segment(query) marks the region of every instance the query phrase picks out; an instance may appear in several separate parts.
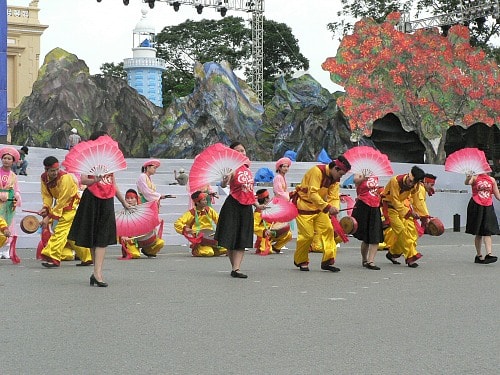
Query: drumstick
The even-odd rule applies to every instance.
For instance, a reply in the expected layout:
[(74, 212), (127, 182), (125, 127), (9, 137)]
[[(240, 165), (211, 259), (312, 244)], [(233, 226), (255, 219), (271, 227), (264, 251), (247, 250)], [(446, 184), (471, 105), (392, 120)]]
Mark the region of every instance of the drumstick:
[(38, 211), (26, 210), (22, 209), (22, 213), (23, 212), (33, 213), (41, 216)]

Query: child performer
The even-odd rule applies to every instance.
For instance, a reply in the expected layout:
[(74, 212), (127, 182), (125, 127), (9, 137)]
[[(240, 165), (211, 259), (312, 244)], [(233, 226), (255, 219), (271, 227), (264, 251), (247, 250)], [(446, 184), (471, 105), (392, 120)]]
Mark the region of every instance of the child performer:
[[(254, 214), (254, 232), (257, 237), (254, 247), (256, 248), (256, 254), (267, 255), (270, 253), (280, 253), (282, 248), (292, 239), (292, 235), (289, 224), (275, 222), (271, 223), (266, 222), (262, 217), (260, 209), (255, 209)], [(265, 205), (270, 201), (269, 192), (265, 189), (261, 189), (256, 192), (256, 195), (259, 205)]]
[[(208, 205), (208, 194), (200, 191), (196, 191), (190, 196), (194, 204), (194, 208), (190, 209), (177, 219), (174, 225), (176, 232), (185, 236), (191, 243), (192, 255), (195, 257), (207, 257), (218, 256), (226, 254), (227, 250), (223, 247), (219, 247), (214, 239), (210, 237), (203, 238), (204, 233), (215, 233), (216, 225), (218, 221), (218, 214), (213, 208)], [(200, 237), (197, 236), (201, 233)]]

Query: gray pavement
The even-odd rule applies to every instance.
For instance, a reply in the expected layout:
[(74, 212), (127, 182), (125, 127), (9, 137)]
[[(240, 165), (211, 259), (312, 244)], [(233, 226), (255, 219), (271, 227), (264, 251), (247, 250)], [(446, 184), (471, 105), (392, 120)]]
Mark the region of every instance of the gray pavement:
[[(110, 284), (108, 288), (89, 287), (90, 267), (74, 267), (75, 262), (64, 262), (60, 269), (45, 269), (34, 259), (35, 251), (31, 249), (17, 250), (23, 262), (17, 266), (6, 260), (0, 261), (1, 321), (0, 328), (1, 374), (498, 374), (500, 367), (499, 313), (500, 309), (500, 264), (478, 265), (473, 263), (475, 253), (472, 236), (465, 234), (447, 231), (442, 237), (422, 237), (419, 248), (424, 255), (417, 269), (390, 264), (380, 251), (376, 260), (382, 271), (371, 271), (361, 267), (358, 241), (354, 239), (340, 248), (337, 257), (340, 274), (319, 270), (321, 254), (311, 254), (311, 272), (301, 272), (293, 266), (294, 243), (282, 254), (263, 257), (247, 252), (241, 269), (249, 275), (247, 280), (230, 278), (229, 260), (225, 257), (205, 259), (191, 257), (186, 246), (168, 246), (154, 259), (120, 261), (118, 247), (109, 248), (105, 262), (105, 279)], [(494, 252), (500, 254), (500, 237), (494, 237)]]

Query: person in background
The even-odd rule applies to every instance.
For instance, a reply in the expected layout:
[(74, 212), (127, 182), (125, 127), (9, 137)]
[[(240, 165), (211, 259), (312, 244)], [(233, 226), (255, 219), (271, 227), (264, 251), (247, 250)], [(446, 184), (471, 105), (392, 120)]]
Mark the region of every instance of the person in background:
[(71, 129), (71, 133), (68, 137), (68, 149), (70, 149), (76, 145), (81, 142), (81, 138), (76, 128), (73, 128)]
[[(385, 257), (394, 264), (401, 264), (396, 259), (404, 255), (406, 263), (410, 268), (417, 268), (419, 263), (415, 263), (423, 256), (416, 249), (417, 245), (418, 233), (414, 221), (420, 218), (417, 212), (421, 212), (425, 210), (421, 206), (421, 201), (417, 198), (420, 190), (420, 185), (424, 178), (425, 172), (417, 166), (413, 166), (410, 173), (394, 176), (390, 179), (381, 194), (382, 198), (382, 206), (384, 218), (384, 223), (389, 224), (394, 240), (384, 240), (390, 246)], [(406, 204), (407, 199), (415, 206)]]
[(178, 175), (176, 170), (174, 170), (174, 177), (178, 184), (183, 186), (187, 184), (188, 178), (188, 176), (183, 168), (181, 168), (180, 167)]
[[(489, 264), (497, 261), (497, 256), (492, 255), (492, 235), (499, 235), (500, 231), (496, 215), (493, 204), (493, 196), (500, 201), (500, 194), (496, 180), (492, 177), (484, 173), (477, 175), (466, 175), (465, 184), (472, 186), (472, 196), (468, 204), (467, 210), (466, 233), (474, 235), (475, 239), (474, 241), (476, 252), (474, 263), (483, 264)], [(484, 244), (486, 255), (482, 256), (482, 242)]]
[(75, 251), (76, 255), (81, 261), (77, 266), (87, 266), (93, 263), (89, 247), (84, 247), (76, 246), (74, 242), (67, 239), (80, 199), (78, 192), (78, 184), (76, 179), (73, 175), (60, 170), (58, 159), (53, 156), (49, 156), (43, 160), (45, 171), (41, 176), (41, 193), (43, 202), (43, 206), (38, 213), (42, 218), (42, 227), (45, 228), (53, 224), (53, 232), (41, 252), (41, 256), (43, 260), (42, 265), (48, 268), (59, 267), (61, 260), (67, 258), (67, 252), (72, 258), (72, 251)]
[(170, 197), (170, 195), (163, 195), (156, 191), (156, 187), (151, 178), (151, 176), (155, 174), (158, 167), (160, 167), (160, 161), (157, 159), (151, 159), (146, 161), (143, 165), (141, 169), (141, 174), (138, 179), (136, 183), (138, 192), (142, 203), (153, 201), (157, 201), (159, 205), (161, 199), (164, 199)]
[[(254, 232), (257, 237), (255, 244), (256, 254), (263, 255), (267, 255), (271, 253), (281, 253), (282, 248), (292, 239), (292, 233), (290, 230), (290, 226), (288, 223), (268, 222), (262, 218), (262, 209), (255, 209), (254, 214)], [(267, 205), (270, 200), (268, 189), (259, 189), (256, 193), (258, 203), (263, 206)]]
[[(191, 252), (194, 257), (207, 257), (218, 256), (226, 254), (227, 250), (216, 243), (211, 236), (215, 232), (219, 217), (218, 213), (214, 209), (208, 205), (207, 200), (208, 194), (201, 191), (196, 191), (190, 196), (194, 204), (194, 208), (190, 209), (175, 221), (174, 226), (176, 232), (183, 235), (187, 238), (191, 239)], [(204, 237), (197, 243), (192, 241), (193, 237), (201, 233)]]
[(28, 160), (25, 158), (28, 154), (29, 150), (27, 146), (22, 146), (20, 150), (19, 151), (19, 156), (20, 154), (19, 160), (15, 163), (13, 164), (12, 169), (13, 172), (19, 175), (23, 175), (27, 176), (27, 174)]
[(302, 271), (309, 271), (309, 253), (315, 233), (321, 237), (323, 257), (321, 263), (321, 269), (336, 272), (341, 270), (334, 266), (337, 248), (334, 238), (334, 232), (330, 215), (338, 215), (340, 206), (340, 180), (351, 168), (349, 161), (342, 155), (328, 164), (316, 165), (307, 171), (292, 196), (292, 201), (296, 202), (299, 214), (296, 219), (298, 234), (296, 250), (294, 256), (294, 264)]
[[(16, 174), (12, 170), (12, 166), (20, 160), (20, 154), (16, 149), (10, 146), (5, 146), (0, 149), (0, 154), (2, 165), (0, 169), (0, 217), (4, 219), (8, 225), (11, 236), (16, 236), (16, 227), (14, 217), (16, 208), (21, 206), (22, 201)], [(9, 249), (8, 249), (0, 252), (0, 259), (10, 259)]]
[(273, 180), (273, 191), (275, 196), (279, 196), (288, 201), (290, 199), (290, 195), (288, 191), (288, 187), (285, 176), (291, 166), (292, 162), (289, 158), (283, 157), (276, 162), (275, 166), (276, 174)]
[[(69, 233), (68, 238), (75, 241), (76, 245), (90, 248), (94, 265), (94, 272), (90, 278), (90, 286), (107, 287), (108, 283), (104, 282), (102, 270), (106, 249), (108, 245), (113, 245), (117, 243), (116, 226), (116, 222), (114, 208), (114, 196), (118, 199), (126, 210), (132, 208), (125, 200), (116, 183), (114, 174), (101, 176), (81, 175), (81, 184), (88, 186), (83, 192), (78, 209)], [(97, 131), (90, 136), (88, 140), (95, 140), (102, 136), (107, 135), (106, 131)]]
[[(248, 165), (245, 164), (224, 177), (219, 185), (223, 188), (229, 185), (229, 194), (224, 203), (220, 211), (219, 220), (214, 238), (218, 241), (219, 246), (226, 248), (228, 257), (232, 266), (231, 277), (236, 278), (247, 278), (246, 274), (240, 272), (240, 268), (246, 248), (252, 248), (253, 244), (253, 211), (252, 206), (259, 208), (264, 208), (256, 202), (253, 190), (254, 185), (254, 181), (252, 173)], [(233, 142), (230, 146), (231, 149), (246, 155), (245, 147), (239, 142)]]
[(383, 241), (384, 235), (383, 236), (381, 213), (380, 209), (379, 180), (378, 176), (367, 176), (359, 174), (354, 174), (354, 183), (356, 187), (357, 199), (352, 212), (352, 217), (356, 219), (358, 226), (357, 231), (352, 235), (361, 241), (361, 246), (362, 266), (371, 270), (381, 270), (375, 265), (374, 261), (378, 248), (379, 243)]
[[(164, 246), (164, 240), (156, 236), (156, 232), (154, 235), (148, 237), (149, 241), (141, 241), (141, 236), (132, 238), (125, 236), (120, 237), (119, 240), (122, 245), (123, 258), (132, 259), (137, 259), (141, 257), (141, 252), (149, 258), (154, 258), (157, 254)], [(137, 192), (133, 189), (128, 189), (125, 195), (125, 201), (132, 207), (141, 203)], [(146, 237), (153, 233), (145, 233)]]

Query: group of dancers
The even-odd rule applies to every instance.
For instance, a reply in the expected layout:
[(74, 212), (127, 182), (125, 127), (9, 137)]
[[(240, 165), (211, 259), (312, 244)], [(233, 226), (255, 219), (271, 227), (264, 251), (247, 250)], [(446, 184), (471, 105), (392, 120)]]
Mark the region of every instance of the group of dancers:
[[(337, 220), (340, 210), (340, 179), (349, 172), (353, 173), (357, 196), (351, 215), (357, 227), (353, 234), (361, 243), (362, 266), (370, 270), (381, 270), (375, 263), (375, 257), (380, 248), (387, 250), (386, 257), (392, 264), (400, 264), (399, 258), (403, 256), (407, 267), (416, 268), (422, 255), (417, 249), (418, 237), (429, 228), (432, 220), (426, 205), (426, 197), (433, 194), (436, 177), (415, 166), (407, 173), (391, 177), (385, 186), (379, 186), (379, 177), (371, 172), (351, 171), (351, 163), (345, 155), (340, 155), (329, 163), (317, 165), (309, 169), (291, 193), (286, 182), (286, 175), (293, 162), (285, 156), (275, 163), (276, 175), (273, 182), (273, 194), (296, 205), (297, 244), (294, 254), (294, 264), (301, 271), (310, 271), (309, 253), (314, 250), (323, 252), (320, 269), (333, 272), (341, 271), (336, 265), (337, 245), (342, 238)], [(158, 202), (171, 196), (158, 193), (151, 177), (160, 165), (160, 160), (150, 159), (143, 164), (136, 190), (130, 188), (124, 196), (117, 187), (113, 174), (102, 176), (82, 175), (79, 179), (61, 169), (57, 158), (50, 156), (43, 160), (44, 171), (41, 176), (42, 208), (37, 212), (41, 217), (42, 237), (37, 254), (46, 268), (59, 268), (62, 260), (73, 259), (73, 253), (80, 261), (77, 266), (95, 265), (90, 281), (91, 285), (108, 286), (103, 280), (102, 269), (105, 247), (121, 242), (123, 258), (155, 257), (164, 245), (159, 227), (138, 236), (117, 235), (113, 204), (114, 196), (121, 202), (125, 210), (132, 210), (137, 205), (150, 201)], [(214, 256), (227, 255), (231, 264), (231, 277), (248, 278), (240, 269), (245, 250), (252, 247), (260, 255), (280, 253), (292, 238), (290, 223), (265, 220), (263, 215), (272, 197), (267, 189), (255, 190), (249, 159), (244, 164), (224, 175), (220, 182), (221, 187), (229, 186), (229, 193), (219, 214), (211, 207), (215, 197), (209, 186), (190, 193), (191, 207), (174, 222), (175, 231), (189, 239), (192, 256)], [(489, 264), (498, 261), (492, 253), (492, 236), (500, 233), (493, 205), (493, 196), (500, 201), (500, 195), (496, 181), (486, 173), (473, 174), (467, 173), (465, 183), (472, 186), (472, 196), (468, 205), (466, 232), (475, 236), (476, 255), (473, 262), (480, 264)], [(19, 157), (17, 150), (8, 146), (0, 149), (2, 159), (0, 197), (0, 240), (4, 242), (16, 231), (13, 227), (13, 213), (22, 203), (16, 175), (10, 170)], [(235, 142), (229, 148), (246, 156), (246, 150), (241, 143)]]

